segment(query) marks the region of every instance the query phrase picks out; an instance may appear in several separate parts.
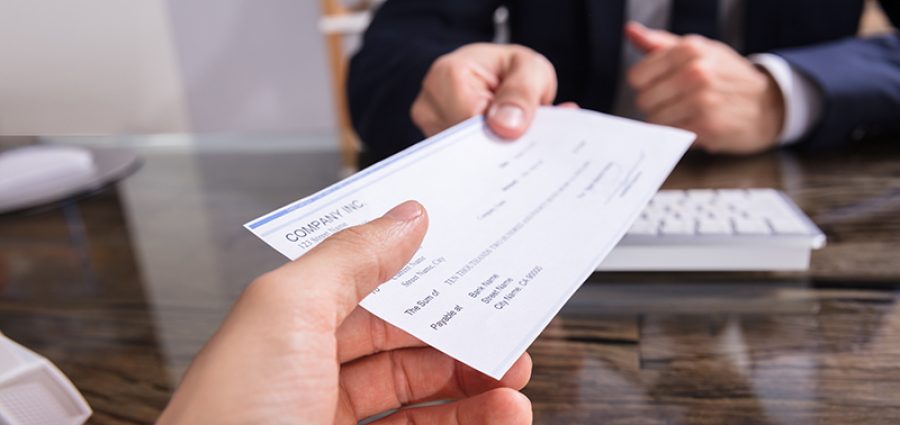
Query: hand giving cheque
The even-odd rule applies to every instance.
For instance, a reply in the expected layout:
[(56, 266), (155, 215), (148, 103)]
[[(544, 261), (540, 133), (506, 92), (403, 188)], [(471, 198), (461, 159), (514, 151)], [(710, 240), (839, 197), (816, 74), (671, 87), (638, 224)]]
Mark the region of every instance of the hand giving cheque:
[(498, 380), (526, 349), (622, 237), (694, 139), (693, 133), (637, 122), (583, 110), (541, 108), (528, 132), (515, 142), (497, 140), (477, 116), (436, 135), (319, 192), (248, 223), (244, 226), (288, 258), (295, 259), (338, 230), (377, 218), (393, 206), (410, 199), (419, 201), (428, 211), (430, 226), (421, 248), (401, 271), (364, 299), (361, 305), (377, 316), (452, 357)]

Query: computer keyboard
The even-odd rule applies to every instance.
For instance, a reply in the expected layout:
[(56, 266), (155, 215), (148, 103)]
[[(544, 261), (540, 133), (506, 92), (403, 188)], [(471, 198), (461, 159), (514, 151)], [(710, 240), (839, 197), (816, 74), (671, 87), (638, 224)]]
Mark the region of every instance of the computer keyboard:
[(825, 236), (799, 208), (784, 194), (772, 189), (729, 189), (715, 190), (661, 190), (650, 202), (623, 239), (597, 269), (611, 271), (705, 271), (754, 270), (804, 270), (808, 267), (811, 250), (821, 248), (825, 243)]

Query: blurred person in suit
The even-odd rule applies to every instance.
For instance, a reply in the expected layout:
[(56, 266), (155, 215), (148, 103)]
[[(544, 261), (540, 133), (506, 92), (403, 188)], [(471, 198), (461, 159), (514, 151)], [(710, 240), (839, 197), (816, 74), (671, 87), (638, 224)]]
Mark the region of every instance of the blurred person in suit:
[[(474, 115), (484, 114), (488, 124), (500, 137), (515, 139), (526, 130), (538, 106), (572, 101), (581, 107), (690, 130), (698, 134), (697, 147), (716, 153), (750, 154), (787, 144), (810, 150), (822, 150), (869, 137), (900, 132), (900, 37), (896, 33), (870, 38), (857, 38), (865, 0), (542, 0), (387, 0), (378, 10), (351, 65), (348, 80), (348, 96), (354, 126), (372, 158), (378, 160)], [(495, 13), (499, 6), (506, 6), (509, 44), (495, 43)], [(900, 0), (881, 0), (882, 7), (895, 26), (900, 18)]]

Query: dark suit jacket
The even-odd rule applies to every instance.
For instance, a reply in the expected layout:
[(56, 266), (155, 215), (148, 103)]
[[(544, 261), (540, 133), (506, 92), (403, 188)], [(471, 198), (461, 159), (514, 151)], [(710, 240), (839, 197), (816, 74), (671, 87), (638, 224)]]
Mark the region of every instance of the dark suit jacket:
[[(372, 155), (377, 158), (392, 154), (418, 141), (423, 137), (411, 121), (410, 108), (428, 68), (437, 57), (468, 43), (490, 41), (494, 36), (493, 12), (502, 4), (509, 8), (510, 41), (530, 47), (546, 56), (556, 67), (559, 83), (557, 102), (574, 101), (585, 108), (608, 112), (612, 107), (619, 78), (626, 0), (388, 0), (376, 14), (359, 51), (352, 60), (348, 80), (349, 103), (354, 126)], [(870, 135), (900, 132), (900, 34), (867, 39), (856, 38), (864, 0), (745, 0), (744, 54), (767, 52), (778, 54), (794, 67), (811, 78), (821, 89), (825, 103), (820, 120), (802, 144), (805, 148), (822, 149)], [(882, 0), (883, 7), (896, 25), (900, 20), (900, 0)]]

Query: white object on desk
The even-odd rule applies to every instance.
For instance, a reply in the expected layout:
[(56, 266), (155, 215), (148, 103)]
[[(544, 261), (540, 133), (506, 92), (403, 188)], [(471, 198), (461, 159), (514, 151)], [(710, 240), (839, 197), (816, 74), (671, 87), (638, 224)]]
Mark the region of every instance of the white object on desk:
[(0, 152), (0, 213), (37, 207), (59, 201), (96, 190), (126, 176), (138, 168), (140, 161), (134, 152), (122, 149), (111, 149), (95, 150), (83, 147), (54, 145), (30, 145)]
[(37, 145), (18, 148), (0, 153), (0, 211), (19, 204), (29, 205), (38, 204), (43, 199), (63, 197), (67, 193), (90, 184), (93, 180), (95, 172), (92, 154), (89, 150), (75, 147), (43, 145)]
[(84, 398), (62, 372), (46, 359), (11, 340), (0, 333), (0, 423), (11, 425), (30, 425), (45, 424), (72, 425), (84, 423), (91, 414), (91, 410)]
[(729, 190), (676, 190), (660, 191), (651, 201), (623, 239), (596, 270), (603, 271), (775, 271), (804, 270), (808, 268), (811, 250), (825, 246), (825, 236), (797, 206), (783, 193), (770, 189), (733, 189)]

